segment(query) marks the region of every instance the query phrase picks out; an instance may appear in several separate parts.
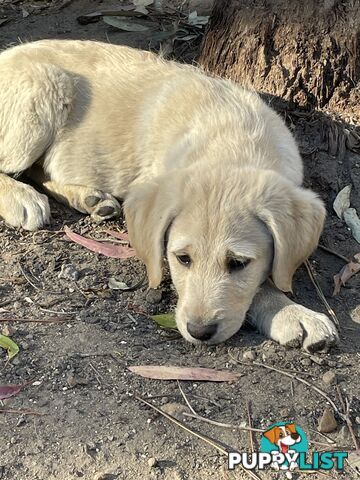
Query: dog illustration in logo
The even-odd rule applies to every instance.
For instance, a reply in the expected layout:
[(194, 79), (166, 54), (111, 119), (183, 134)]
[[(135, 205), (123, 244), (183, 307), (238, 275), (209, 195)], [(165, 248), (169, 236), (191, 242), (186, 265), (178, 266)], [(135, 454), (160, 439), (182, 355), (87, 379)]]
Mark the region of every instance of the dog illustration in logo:
[[(282, 426), (275, 426), (268, 430), (263, 434), (269, 441), (277, 447), (277, 451), (285, 455), (287, 453), (292, 454), (297, 452), (289, 447), (301, 441), (301, 436), (298, 432), (294, 423), (290, 423)], [(292, 471), (298, 466), (296, 462), (291, 462), (289, 466), (285, 463), (280, 466), (278, 462), (273, 462), (272, 467), (277, 470), (288, 470)], [(275, 449), (272, 451), (276, 451)]]

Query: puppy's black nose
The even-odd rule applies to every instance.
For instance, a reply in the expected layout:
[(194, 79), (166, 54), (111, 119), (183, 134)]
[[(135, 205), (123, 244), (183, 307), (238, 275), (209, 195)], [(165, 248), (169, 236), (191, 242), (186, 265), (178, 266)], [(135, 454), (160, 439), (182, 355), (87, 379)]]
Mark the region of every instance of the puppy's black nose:
[(296, 431), (295, 433), (291, 433), (291, 438), (295, 440), (297, 440), (300, 436)]
[(206, 324), (206, 325), (199, 323), (193, 323), (189, 322), (187, 325), (187, 329), (189, 334), (194, 338), (202, 341), (206, 341), (210, 339), (216, 333), (217, 329), (217, 324), (213, 323), (214, 324)]

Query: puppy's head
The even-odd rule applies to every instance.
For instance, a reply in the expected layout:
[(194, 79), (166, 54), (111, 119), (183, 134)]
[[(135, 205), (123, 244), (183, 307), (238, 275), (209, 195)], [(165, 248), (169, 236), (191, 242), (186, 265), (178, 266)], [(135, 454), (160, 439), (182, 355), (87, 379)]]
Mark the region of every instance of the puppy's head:
[[(294, 272), (315, 248), (321, 232), (325, 215), (323, 204), (313, 192), (297, 187), (273, 171), (235, 168), (227, 171), (219, 166), (206, 170), (198, 165), (155, 179), (154, 183), (132, 187), (124, 205), (125, 213), (132, 245), (146, 264), (150, 287), (155, 288), (160, 284), (162, 276), (163, 256), (167, 255), (173, 281), (179, 296), (176, 319), (179, 330), (186, 339), (195, 343), (205, 342), (216, 343), (226, 340), (241, 327), (248, 309), (259, 287), (270, 273), (276, 286), (283, 291), (290, 291)], [(165, 235), (167, 239), (165, 253)]]

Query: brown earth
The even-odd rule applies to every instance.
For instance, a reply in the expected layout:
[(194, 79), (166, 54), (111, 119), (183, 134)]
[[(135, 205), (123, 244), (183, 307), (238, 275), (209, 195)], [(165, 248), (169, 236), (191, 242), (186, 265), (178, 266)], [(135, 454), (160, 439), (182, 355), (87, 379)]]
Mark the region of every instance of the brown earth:
[[(0, 223), (0, 309), (1, 327), (19, 344), (20, 352), (10, 363), (2, 353), (0, 359), (0, 384), (34, 382), (5, 404), (6, 409), (31, 410), (42, 415), (0, 414), (0, 480), (140, 479), (189, 480), (249, 478), (243, 471), (227, 472), (225, 459), (214, 449), (142, 405), (134, 396), (154, 397), (153, 404), (159, 406), (174, 402), (184, 404), (178, 385), (172, 381), (145, 380), (129, 372), (127, 366), (145, 364), (200, 366), (233, 370), (242, 374), (238, 382), (221, 384), (182, 381), (182, 387), (195, 411), (211, 419), (236, 425), (248, 425), (247, 404), (251, 405), (251, 416), (254, 427), (263, 428), (276, 421), (289, 420), (298, 423), (314, 442), (312, 449), (325, 450), (327, 441), (315, 431), (328, 401), (311, 388), (274, 371), (252, 364), (237, 363), (252, 352), (257, 361), (283, 370), (303, 372), (303, 377), (319, 387), (342, 409), (335, 385), (324, 384), (323, 375), (330, 370), (335, 373), (343, 395), (351, 401), (350, 416), (354, 432), (360, 436), (360, 394), (359, 355), (360, 333), (359, 276), (352, 278), (337, 297), (332, 298), (333, 276), (345, 263), (337, 257), (318, 249), (311, 258), (316, 277), (341, 323), (341, 344), (328, 354), (311, 356), (299, 350), (287, 350), (246, 327), (224, 345), (203, 348), (191, 346), (173, 333), (159, 330), (149, 318), (151, 314), (170, 311), (175, 305), (176, 297), (168, 276), (159, 291), (147, 291), (146, 285), (133, 293), (109, 290), (108, 281), (112, 276), (131, 285), (144, 275), (144, 268), (139, 260), (115, 260), (94, 254), (66, 240), (62, 231), (65, 221), (75, 232), (98, 238), (105, 238), (104, 228), (119, 228), (121, 221), (97, 226), (83, 216), (51, 202), (53, 219), (50, 228), (34, 234), (10, 229)], [(360, 156), (348, 150), (331, 155), (324, 143), (321, 120), (307, 115), (290, 114), (287, 119), (298, 140), (306, 167), (306, 184), (319, 192), (328, 207), (328, 220), (321, 240), (322, 244), (348, 257), (359, 251), (360, 247), (346, 227), (333, 213), (332, 204), (337, 192), (345, 185), (352, 183), (352, 203), (360, 212)], [(34, 2), (1, 2), (0, 17), (10, 20), (0, 26), (0, 48), (22, 41), (44, 38), (79, 38), (94, 39), (143, 48), (149, 48), (149, 39), (136, 33), (119, 32), (101, 22), (79, 26), (76, 16), (114, 6), (120, 2), (80, 0), (53, 3)], [(188, 425), (240, 451), (249, 450), (249, 433), (233, 428), (226, 429), (186, 418)], [(296, 276), (293, 299), (311, 308), (325, 311), (303, 267)], [(352, 450), (354, 445), (344, 421), (336, 414), (338, 429), (329, 435), (340, 449)], [(52, 324), (3, 322), (7, 319), (54, 320)], [(344, 474), (331, 473), (326, 478), (358, 478), (348, 465)], [(322, 479), (324, 475), (309, 473), (296, 477)], [(262, 479), (278, 478), (277, 473), (259, 473)], [(198, 53), (189, 46), (188, 59)], [(259, 444), (259, 434), (254, 434), (255, 445)]]

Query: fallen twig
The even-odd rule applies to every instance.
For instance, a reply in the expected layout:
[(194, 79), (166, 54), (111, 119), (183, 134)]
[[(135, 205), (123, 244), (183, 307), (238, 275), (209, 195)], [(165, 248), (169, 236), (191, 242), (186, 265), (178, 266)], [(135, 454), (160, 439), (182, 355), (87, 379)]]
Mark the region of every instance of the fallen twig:
[(350, 404), (349, 400), (345, 397), (345, 400), (338, 384), (336, 387), (340, 402), (342, 406), (344, 412), (343, 417), (346, 423), (352, 438), (356, 452), (360, 450), (360, 447), (358, 439), (356, 436), (352, 423), (350, 416)]
[(56, 323), (60, 323), (69, 322), (69, 319), (59, 319), (61, 318), (47, 319), (42, 320), (34, 319), (26, 319), (6, 318), (0, 318), (0, 323), (20, 322), (21, 323), (38, 323), (45, 324)]
[[(231, 452), (235, 451), (235, 449), (228, 450), (222, 446), (219, 442), (206, 435), (193, 430), (184, 423), (150, 403), (144, 399), (136, 395), (135, 398), (160, 414), (190, 434), (196, 437), (205, 442), (217, 450), (222, 454), (226, 456)], [(257, 480), (261, 480), (259, 476), (250, 470), (246, 470), (240, 465), (242, 469), (247, 475), (253, 479)]]
[(350, 261), (346, 256), (344, 256), (341, 254), (332, 249), (329, 248), (323, 245), (319, 244), (318, 247), (319, 248), (335, 256), (336, 256), (341, 259), (347, 263)]
[(198, 414), (191, 414), (183, 411), (183, 415), (189, 417), (220, 427), (225, 428), (240, 430), (254, 432), (258, 432), (262, 433), (266, 430), (262, 429), (259, 429), (251, 427), (242, 426), (226, 423), (219, 422), (202, 416)]
[(177, 380), (178, 387), (184, 400), (191, 412), (195, 415), (197, 415), (196, 411), (194, 410), (186, 396), (185, 393), (182, 388), (180, 384), (179, 380)]
[[(250, 364), (242, 362), (234, 357), (229, 353), (230, 357), (235, 361), (240, 364), (248, 366), (256, 365), (279, 373), (288, 377), (296, 380), (308, 386), (314, 390), (326, 399), (334, 409), (341, 417), (342, 413), (337, 406), (333, 400), (322, 390), (318, 387), (307, 380), (300, 377), (294, 374), (288, 373), (287, 371), (258, 362), (254, 361)], [(298, 372), (300, 374), (302, 373)]]
[[(249, 437), (250, 447), (250, 451), (253, 452), (255, 451), (254, 444), (253, 431), (251, 430), (249, 430)], [(252, 429), (252, 422), (250, 406), (250, 402), (248, 400), (247, 404), (247, 408), (248, 420), (249, 428)]]
[(37, 411), (18, 409), (20, 410), (12, 409), (8, 409), (0, 408), (0, 413), (21, 414), (19, 415), (31, 415), (42, 416), (47, 415), (46, 413), (36, 412)]
[(357, 474), (358, 477), (360, 477), (360, 472), (354, 467), (353, 466), (349, 461), (348, 459), (345, 459), (345, 461), (354, 473)]
[(334, 311), (331, 307), (327, 301), (317, 280), (314, 275), (312, 267), (309, 261), (307, 259), (304, 263), (306, 267), (309, 277), (313, 284), (316, 290), (319, 297), (323, 303), (337, 328), (341, 327), (340, 326), (339, 321)]
[(318, 430), (310, 429), (310, 431), (311, 431), (326, 439), (329, 444), (337, 445), (335, 444), (337, 443), (333, 440), (327, 435), (322, 432), (316, 431)]

